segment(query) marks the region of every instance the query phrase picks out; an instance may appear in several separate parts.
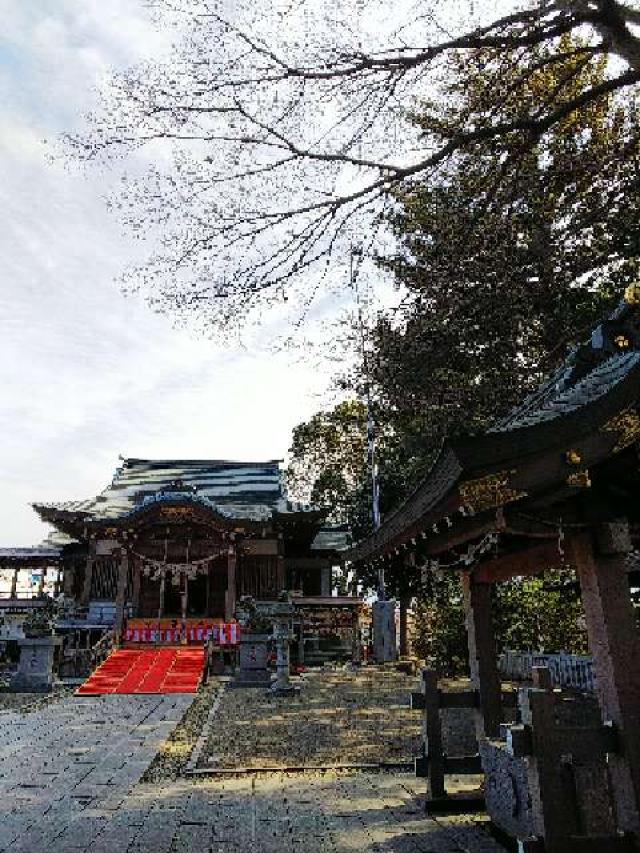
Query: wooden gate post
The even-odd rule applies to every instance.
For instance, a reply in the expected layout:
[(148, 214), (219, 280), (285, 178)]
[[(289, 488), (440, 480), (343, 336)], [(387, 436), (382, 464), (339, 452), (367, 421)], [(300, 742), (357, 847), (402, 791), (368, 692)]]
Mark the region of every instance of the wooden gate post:
[(428, 762), (428, 788), (427, 799), (438, 799), (446, 796), (444, 773), (444, 754), (439, 703), (439, 696), (436, 671), (425, 668), (422, 673), (424, 700), (424, 740), (425, 756)]
[(626, 556), (631, 547), (627, 523), (623, 522), (601, 525), (594, 530), (576, 534), (571, 538), (572, 558), (578, 572), (591, 652), (594, 660), (597, 692), (604, 722), (612, 721), (618, 730), (621, 746), (621, 755), (609, 755), (609, 766), (616, 804), (618, 824), (621, 830), (638, 832), (640, 828), (640, 669), (640, 639), (635, 621), (626, 568)]
[(502, 708), (501, 683), (497, 666), (497, 657), (491, 607), (491, 584), (475, 582), (472, 572), (463, 572), (462, 583), (469, 653), (469, 661), (472, 686), (479, 692), (480, 710), (477, 731), (478, 737), (496, 737), (499, 733), (499, 727), (502, 720)]

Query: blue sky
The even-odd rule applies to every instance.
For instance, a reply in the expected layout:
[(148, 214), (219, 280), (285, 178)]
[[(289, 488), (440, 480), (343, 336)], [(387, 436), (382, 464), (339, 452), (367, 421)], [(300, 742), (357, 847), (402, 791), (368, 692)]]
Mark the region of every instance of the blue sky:
[(329, 370), (300, 360), (299, 353), (275, 355), (255, 349), (222, 349), (189, 331), (173, 329), (169, 318), (153, 314), (141, 300), (122, 296), (114, 279), (138, 250), (107, 211), (102, 199), (112, 186), (109, 170), (85, 176), (49, 160), (50, 146), (43, 141), (81, 125), (81, 114), (96, 103), (95, 87), (108, 70), (164, 51), (167, 36), (152, 29), (140, 0), (0, 0), (0, 212), (0, 546), (37, 544), (47, 532), (29, 506), (29, 502), (94, 496), (110, 479), (119, 454), (144, 457), (280, 458), (287, 452), (292, 427), (322, 406), (330, 380)]

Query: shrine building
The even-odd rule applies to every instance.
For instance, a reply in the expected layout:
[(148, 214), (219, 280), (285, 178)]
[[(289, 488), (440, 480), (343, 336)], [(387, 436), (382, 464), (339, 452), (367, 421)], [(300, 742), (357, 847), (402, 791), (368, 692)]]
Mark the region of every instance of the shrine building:
[[(256, 600), (275, 600), (285, 588), (307, 598), (331, 596), (331, 566), (346, 543), (346, 531), (323, 526), (323, 511), (288, 500), (279, 461), (241, 462), (222, 460), (150, 460), (123, 458), (111, 482), (98, 496), (85, 500), (32, 504), (40, 517), (65, 537), (56, 562), (62, 569), (62, 588), (66, 600), (71, 599), (95, 621), (111, 622), (119, 639), (126, 620), (204, 620), (233, 621), (239, 598), (249, 595)], [(26, 555), (12, 562), (15, 572), (30, 565)]]

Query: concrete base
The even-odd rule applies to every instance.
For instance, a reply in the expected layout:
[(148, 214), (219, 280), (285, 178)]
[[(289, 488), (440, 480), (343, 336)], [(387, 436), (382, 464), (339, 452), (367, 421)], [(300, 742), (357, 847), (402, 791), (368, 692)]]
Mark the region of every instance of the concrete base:
[(269, 691), (270, 695), (277, 696), (296, 696), (300, 694), (300, 686), (291, 684), (291, 683), (283, 685), (276, 681), (271, 684)]
[(54, 684), (53, 666), (55, 649), (62, 645), (62, 637), (50, 636), (20, 639), (19, 643), (20, 649), (20, 658), (18, 670), (11, 682), (10, 688), (16, 692), (50, 692)]
[(272, 680), (271, 673), (267, 671), (266, 674), (257, 674), (237, 673), (233, 680), (227, 685), (231, 688), (270, 688), (272, 684)]

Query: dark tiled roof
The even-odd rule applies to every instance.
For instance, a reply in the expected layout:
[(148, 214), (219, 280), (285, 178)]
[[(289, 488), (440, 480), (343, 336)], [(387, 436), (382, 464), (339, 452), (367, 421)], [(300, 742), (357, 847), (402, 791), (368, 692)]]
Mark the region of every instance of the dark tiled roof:
[[(589, 341), (574, 349), (560, 368), (535, 391), (484, 434), (447, 442), (431, 470), (413, 493), (398, 509), (386, 516), (379, 530), (352, 550), (353, 559), (360, 560), (374, 556), (413, 536), (426, 525), (444, 518), (451, 524), (450, 515), (465, 506), (458, 490), (462, 482), (482, 483), (482, 479), (497, 471), (509, 477), (522, 459), (557, 453), (557, 446), (595, 429), (602, 431), (602, 425), (616, 414), (636, 405), (640, 395), (640, 286), (635, 285), (630, 299), (620, 303), (613, 313), (596, 327)], [(550, 478), (558, 474), (553, 464), (547, 472)], [(534, 478), (532, 486), (539, 489), (541, 481)], [(522, 496), (531, 487), (526, 484)]]
[(309, 511), (313, 508), (289, 501), (283, 485), (279, 460), (252, 463), (223, 460), (146, 460), (133, 458), (123, 460), (110, 485), (97, 496), (92, 499), (48, 504), (34, 504), (35, 510), (53, 510), (105, 521), (124, 517), (149, 504), (165, 500), (190, 500), (214, 509), (221, 515), (234, 519), (265, 521), (273, 517), (274, 513), (288, 514)]
[[(538, 389), (531, 394), (504, 418), (496, 423), (488, 432), (501, 432), (519, 429), (555, 419), (572, 412), (606, 395), (640, 363), (640, 344), (637, 308), (622, 302), (612, 314), (595, 329), (589, 342), (575, 349), (560, 368)], [(628, 347), (622, 348), (616, 343), (616, 338), (625, 338)]]
[(61, 553), (61, 549), (42, 547), (44, 546), (34, 546), (32, 547), (8, 547), (0, 548), (0, 561), (4, 558), (16, 558), (20, 559), (39, 558), (48, 558), (55, 559), (59, 557)]

